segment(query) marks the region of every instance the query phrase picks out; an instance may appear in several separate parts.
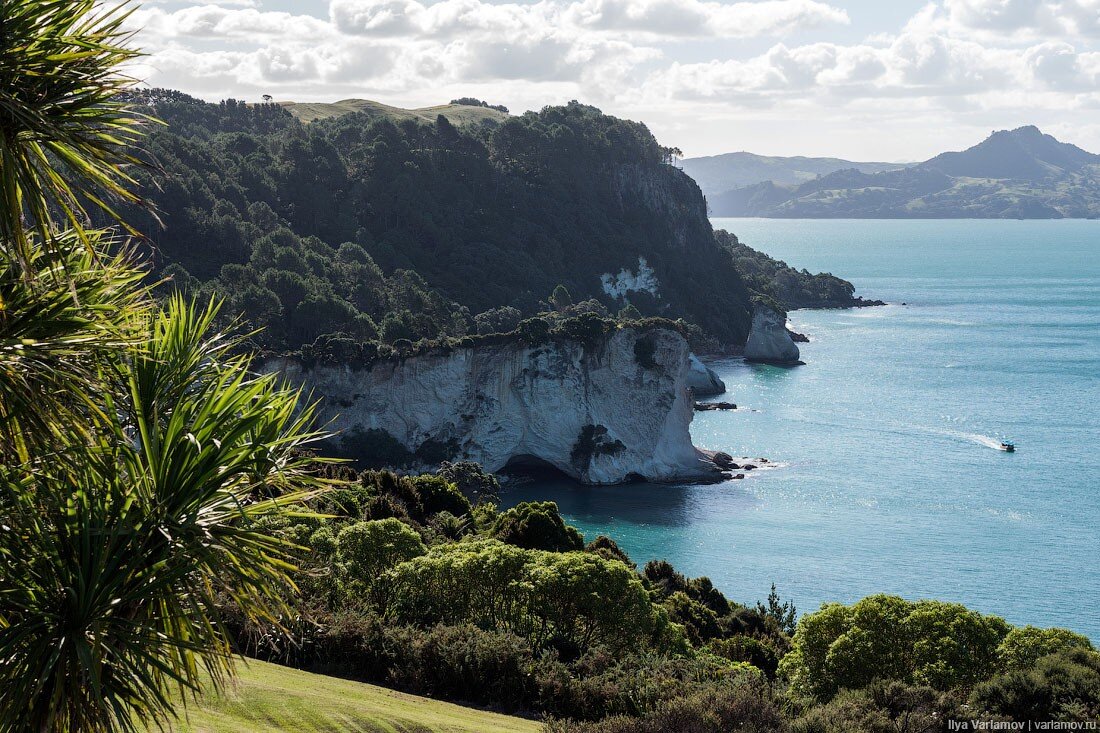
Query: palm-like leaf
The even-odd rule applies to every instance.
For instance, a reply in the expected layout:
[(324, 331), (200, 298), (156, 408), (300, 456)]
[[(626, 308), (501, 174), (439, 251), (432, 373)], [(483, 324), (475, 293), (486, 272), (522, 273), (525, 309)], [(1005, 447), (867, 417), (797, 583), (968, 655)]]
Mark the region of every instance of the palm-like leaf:
[(30, 238), (25, 268), (9, 260), (6, 267), (0, 267), (0, 459), (25, 463), (33, 453), (48, 451), (62, 431), (61, 442), (71, 443), (103, 416), (99, 388), (104, 367), (119, 351), (136, 341), (139, 315), (148, 308), (144, 289), (139, 284), (145, 274), (127, 254), (106, 254), (118, 245), (104, 232), (88, 232), (85, 239), (93, 245), (87, 248), (76, 234), (70, 231), (56, 237), (53, 254), (48, 254), (40, 241)]
[(31, 246), (26, 226), (51, 247), (54, 235), (50, 213), (59, 214), (67, 226), (82, 234), (87, 202), (97, 206), (117, 220), (109, 199), (138, 202), (125, 166), (139, 163), (133, 152), (144, 119), (118, 98), (133, 82), (119, 74), (119, 67), (140, 54), (127, 46), (132, 34), (122, 27), (131, 10), (126, 2), (96, 10), (95, 0), (0, 0), (0, 231), (0, 241), (17, 259), (26, 260)]
[(148, 319), (146, 341), (119, 367), (121, 400), (105, 400), (114, 427), (89, 449), (75, 450), (61, 460), (40, 460), (0, 472), (0, 647), (0, 730), (101, 731), (133, 728), (136, 721), (162, 720), (171, 713), (172, 688), (196, 689), (205, 672), (218, 684), (231, 669), (232, 659), (217, 604), (226, 597), (247, 617), (276, 623), (288, 613), (284, 599), (292, 588), (292, 546), (256, 528), (256, 519), (269, 513), (291, 511), (330, 482), (317, 474), (300, 448), (323, 436), (311, 429), (312, 409), (298, 410), (299, 392), (283, 387), (275, 375), (253, 375), (248, 357), (231, 355), (237, 340), (212, 331), (215, 307), (200, 310), (177, 299)]

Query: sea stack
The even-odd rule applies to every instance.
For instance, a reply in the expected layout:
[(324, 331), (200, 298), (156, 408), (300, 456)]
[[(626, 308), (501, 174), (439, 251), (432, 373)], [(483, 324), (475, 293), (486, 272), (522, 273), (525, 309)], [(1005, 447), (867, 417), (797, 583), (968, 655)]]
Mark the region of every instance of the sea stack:
[(786, 318), (764, 304), (756, 304), (751, 329), (744, 350), (744, 356), (747, 361), (788, 366), (801, 364), (799, 349), (791, 338), (786, 326)]

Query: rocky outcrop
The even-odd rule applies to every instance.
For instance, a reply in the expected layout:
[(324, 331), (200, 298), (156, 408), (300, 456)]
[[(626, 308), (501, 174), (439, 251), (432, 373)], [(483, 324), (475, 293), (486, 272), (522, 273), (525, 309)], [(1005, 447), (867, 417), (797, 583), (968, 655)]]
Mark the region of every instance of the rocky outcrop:
[(704, 364), (692, 353), (689, 357), (689, 365), (686, 378), (688, 387), (692, 389), (695, 396), (712, 396), (722, 394), (727, 390), (724, 383), (715, 372)]
[(492, 472), (516, 462), (546, 463), (581, 481), (594, 484), (618, 483), (635, 477), (656, 481), (720, 479), (712, 460), (692, 446), (689, 431), (694, 407), (686, 380), (690, 351), (682, 335), (668, 329), (638, 330), (624, 327), (587, 345), (562, 338), (535, 346), (517, 341), (420, 354), (397, 361), (382, 361), (362, 370), (343, 365), (307, 365), (286, 357), (267, 362), (267, 370), (279, 370), (321, 399), (322, 417), (331, 420), (330, 427), (340, 431), (345, 448), (352, 453), (361, 436), (370, 435), (415, 456), (433, 455), (435, 460), (461, 458), (476, 461)]
[(755, 308), (751, 329), (744, 350), (744, 357), (748, 361), (784, 365), (800, 364), (800, 352), (790, 335), (786, 326), (785, 318), (774, 310), (759, 303)]

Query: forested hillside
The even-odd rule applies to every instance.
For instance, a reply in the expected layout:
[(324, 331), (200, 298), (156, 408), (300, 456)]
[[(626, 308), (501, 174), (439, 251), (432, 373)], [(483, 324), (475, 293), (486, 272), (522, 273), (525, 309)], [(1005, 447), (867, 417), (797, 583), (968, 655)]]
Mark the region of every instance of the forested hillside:
[(142, 191), (157, 207), (161, 224), (150, 213), (131, 212), (141, 231), (149, 236), (157, 267), (186, 291), (216, 290), (231, 299), (226, 312), (245, 312), (254, 324), (265, 327), (269, 346), (294, 348), (326, 333), (343, 332), (362, 339), (396, 340), (459, 336), (475, 329), (475, 315), (503, 307), (532, 315), (560, 284), (574, 301), (595, 299), (613, 313), (630, 303), (641, 314), (685, 319), (727, 346), (743, 343), (750, 323), (750, 295), (728, 252), (716, 245), (699, 189), (685, 174), (667, 164), (671, 151), (659, 145), (644, 125), (614, 118), (576, 102), (497, 121), (491, 119), (457, 127), (441, 115), (431, 123), (353, 113), (304, 124), (280, 105), (209, 104), (176, 92), (152, 90), (139, 99), (167, 125), (152, 130), (145, 148), (156, 169), (141, 172)]

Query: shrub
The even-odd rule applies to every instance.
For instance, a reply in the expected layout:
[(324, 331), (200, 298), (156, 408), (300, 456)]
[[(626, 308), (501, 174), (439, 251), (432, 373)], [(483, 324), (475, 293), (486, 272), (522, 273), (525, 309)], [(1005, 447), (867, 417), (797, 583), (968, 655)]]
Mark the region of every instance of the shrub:
[(445, 461), (440, 465), (438, 475), (453, 483), (462, 494), (473, 499), (476, 504), (485, 501), (496, 501), (500, 490), (499, 480), (492, 474), (487, 472), (477, 463), (470, 461), (461, 461), (453, 463)]
[(931, 601), (910, 602), (895, 596), (878, 595), (866, 598), (851, 606), (827, 603), (817, 612), (804, 616), (798, 623), (792, 650), (781, 662), (779, 672), (790, 681), (793, 692), (828, 700), (842, 688), (859, 689), (878, 679), (891, 679), (928, 685), (941, 690), (959, 686), (967, 687), (989, 677), (997, 669), (997, 649), (1009, 630), (1007, 622), (997, 617), (978, 614), (960, 605)]
[(427, 555), (396, 566), (389, 575), (393, 591), (387, 611), (394, 619), (421, 626), (430, 626), (443, 621), (466, 621), (523, 635), (538, 648), (553, 646), (567, 652), (581, 653), (597, 643), (620, 649), (644, 644), (657, 629), (659, 618), (637, 576), (622, 563), (606, 560), (587, 553), (561, 553), (522, 549), (494, 541), (478, 541), (439, 545)]
[(524, 502), (500, 514), (492, 530), (492, 536), (508, 544), (530, 549), (536, 549), (559, 552), (583, 549), (583, 536), (574, 528), (564, 523), (555, 502)]
[(623, 563), (632, 569), (636, 569), (636, 565), (632, 562), (626, 553), (610, 538), (604, 535), (599, 535), (585, 546), (585, 551), (591, 552), (607, 559), (617, 560)]
[(1042, 657), (1075, 648), (1093, 649), (1091, 642), (1084, 636), (1062, 628), (1053, 628), (1043, 629), (1032, 626), (1015, 627), (1008, 633), (998, 649), (998, 655), (1004, 669), (1011, 670), (1031, 668)]
[(1026, 669), (1015, 669), (999, 675), (977, 686), (972, 694), (970, 702), (974, 709), (985, 715), (997, 716), (1016, 721), (1095, 721), (1100, 719), (1100, 654), (1080, 647), (1073, 647), (1057, 654), (1043, 657)]
[(336, 537), (336, 555), (338, 576), (349, 592), (365, 591), (369, 593), (383, 572), (401, 563), (426, 553), (427, 549), (418, 534), (406, 524), (397, 519), (387, 519), (357, 522), (342, 529)]
[(813, 708), (791, 724), (792, 733), (929, 733), (946, 730), (946, 720), (969, 718), (952, 695), (938, 692), (927, 686), (911, 686), (895, 681), (874, 683), (865, 689), (843, 691), (826, 705)]
[(681, 698), (675, 699), (640, 717), (614, 716), (598, 722), (584, 723), (565, 721), (552, 721), (547, 726), (548, 733), (698, 733), (728, 733), (733, 730), (748, 733), (783, 733), (788, 727), (778, 706), (765, 687), (758, 684), (741, 682), (730, 686), (714, 687)]
[(471, 510), (470, 502), (461, 494), (456, 486), (440, 475), (423, 474), (410, 479), (415, 487), (422, 512), (425, 517), (445, 511), (455, 516), (465, 516), (470, 514)]

